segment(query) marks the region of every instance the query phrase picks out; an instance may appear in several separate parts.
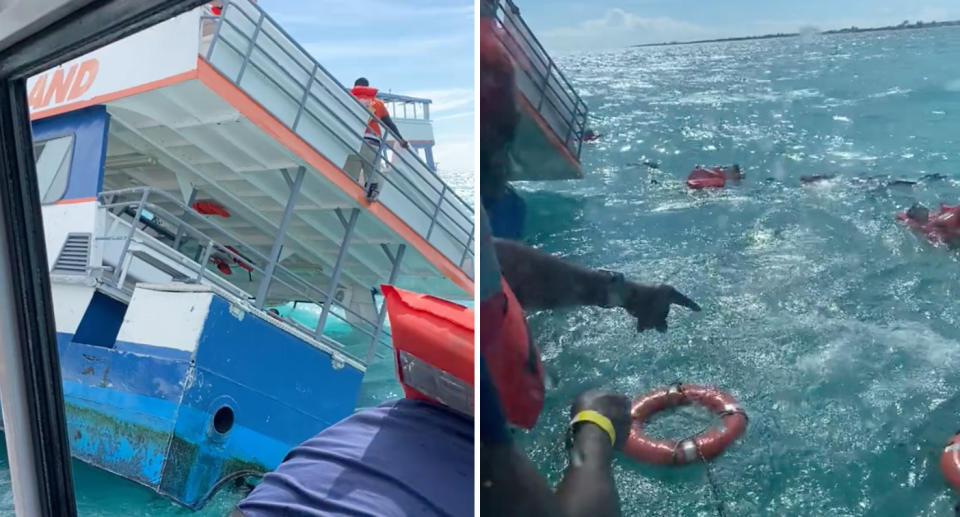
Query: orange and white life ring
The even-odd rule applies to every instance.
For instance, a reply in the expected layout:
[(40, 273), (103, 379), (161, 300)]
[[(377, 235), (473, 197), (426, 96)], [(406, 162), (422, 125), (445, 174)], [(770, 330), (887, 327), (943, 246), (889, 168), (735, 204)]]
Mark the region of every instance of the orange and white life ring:
[[(700, 460), (706, 461), (714, 458), (720, 454), (745, 431), (747, 424), (747, 416), (743, 409), (732, 396), (712, 387), (676, 384), (667, 388), (661, 388), (637, 398), (632, 405), (631, 413), (632, 425), (624, 450), (625, 454), (638, 461), (655, 464), (685, 464)], [(655, 439), (644, 433), (643, 425), (647, 418), (656, 413), (670, 407), (689, 404), (695, 402), (724, 417), (724, 429), (712, 428), (705, 432), (681, 441), (661, 440)]]
[(951, 438), (945, 447), (942, 454), (940, 463), (942, 472), (951, 486), (960, 491), (960, 432)]

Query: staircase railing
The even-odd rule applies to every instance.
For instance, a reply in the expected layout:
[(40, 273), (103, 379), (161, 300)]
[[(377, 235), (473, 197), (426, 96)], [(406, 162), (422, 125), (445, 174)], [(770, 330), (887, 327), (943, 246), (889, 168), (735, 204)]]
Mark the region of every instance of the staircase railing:
[(588, 111), (587, 105), (558, 67), (520, 15), (517, 6), (510, 0), (483, 0), (482, 15), (491, 17), (496, 20), (494, 34), (499, 38), (513, 59), (518, 73), (518, 88), (548, 124), (556, 136), (574, 156), (579, 159)]
[[(363, 144), (363, 131), (372, 115), (315, 59), (256, 4), (248, 0), (228, 0), (220, 16), (205, 16), (203, 21), (212, 21), (217, 26), (204, 58), (211, 66), (257, 101), (275, 117), (313, 146), (316, 151), (327, 156), (335, 150), (324, 146), (337, 146), (336, 152), (356, 155)], [(370, 170), (379, 170), (377, 177), (386, 184), (379, 198), (381, 202), (469, 276), (473, 276), (473, 245), (474, 225), (473, 208), (457, 194), (412, 150), (398, 148), (390, 149), (394, 159), (388, 161), (385, 134), (373, 164), (360, 156)], [(321, 135), (303, 131), (304, 120), (309, 120), (323, 131)], [(270, 84), (271, 88), (255, 88), (257, 82)], [(389, 132), (397, 141), (397, 135)]]
[[(275, 262), (273, 271), (268, 275), (265, 267), (271, 262), (268, 256), (234, 233), (207, 217), (200, 214), (167, 192), (149, 187), (137, 187), (99, 193), (100, 207), (128, 221), (130, 228), (120, 242), (120, 252), (110, 276), (102, 279), (108, 286), (121, 291), (125, 290), (125, 278), (136, 259), (131, 250), (134, 245), (145, 248), (156, 254), (153, 258), (166, 257), (194, 273), (184, 281), (195, 283), (229, 284), (229, 291), (253, 304), (260, 283), (250, 283), (255, 289), (245, 289), (231, 282), (210, 265), (214, 255), (226, 257), (249, 268), (251, 276), (258, 275), (261, 282), (271, 282), (287, 289), (289, 301), (309, 302), (323, 308), (328, 300), (332, 310), (326, 311), (330, 316), (343, 322), (355, 337), (352, 343), (345, 343), (333, 337), (324, 329), (310, 329), (301, 323), (289, 320), (285, 321), (361, 364), (370, 363), (379, 347), (390, 347), (390, 334), (383, 328), (382, 321), (373, 321), (338, 301), (336, 297), (280, 264)], [(153, 238), (145, 239), (138, 231), (152, 230)], [(183, 245), (189, 241), (197, 247)]]

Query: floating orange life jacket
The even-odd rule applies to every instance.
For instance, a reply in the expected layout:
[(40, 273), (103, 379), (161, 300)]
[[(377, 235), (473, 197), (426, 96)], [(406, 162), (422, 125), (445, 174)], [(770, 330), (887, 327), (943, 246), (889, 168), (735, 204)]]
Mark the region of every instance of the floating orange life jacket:
[(355, 86), (350, 90), (356, 99), (368, 109), (373, 116), (369, 120), (364, 137), (379, 142), (381, 138), (382, 133), (377, 119), (383, 117), (386, 113), (386, 109), (383, 105), (382, 101), (376, 98), (378, 92), (377, 88), (366, 86)]
[(389, 285), (381, 286), (390, 322), (398, 377), (407, 398), (426, 400), (438, 403), (472, 417), (474, 413), (474, 310), (440, 298), (399, 289)]

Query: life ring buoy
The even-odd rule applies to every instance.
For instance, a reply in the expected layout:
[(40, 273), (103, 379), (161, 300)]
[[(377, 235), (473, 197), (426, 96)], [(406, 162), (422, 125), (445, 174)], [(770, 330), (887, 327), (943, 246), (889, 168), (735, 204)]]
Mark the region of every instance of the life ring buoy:
[(960, 491), (960, 432), (951, 438), (945, 447), (941, 456), (941, 469), (949, 484), (955, 489)]
[[(718, 456), (745, 431), (748, 419), (743, 409), (732, 396), (712, 387), (676, 384), (667, 388), (661, 388), (637, 398), (631, 407), (631, 430), (623, 450), (626, 455), (641, 462), (664, 465), (675, 464), (686, 464), (700, 460), (707, 461)], [(689, 404), (694, 402), (698, 403), (723, 417), (724, 429), (712, 428), (705, 432), (681, 441), (661, 440), (655, 439), (644, 433), (643, 424), (651, 415), (670, 407)]]

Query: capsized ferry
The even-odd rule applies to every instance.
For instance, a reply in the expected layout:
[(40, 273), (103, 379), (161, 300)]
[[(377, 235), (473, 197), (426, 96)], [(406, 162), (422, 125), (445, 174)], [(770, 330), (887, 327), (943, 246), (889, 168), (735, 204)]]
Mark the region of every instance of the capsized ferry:
[[(203, 6), (29, 79), (28, 87), (70, 443), (75, 458), (146, 486), (190, 508), (201, 507), (222, 484), (239, 477), (262, 474), (277, 466), (291, 447), (350, 414), (355, 408), (367, 365), (390, 346), (390, 338), (376, 290), (383, 283), (444, 298), (473, 299), (473, 209), (434, 172), (428, 99), (383, 95), (411, 146), (405, 150), (386, 137), (374, 161), (363, 166), (382, 183), (379, 197), (369, 201), (357, 177), (346, 170), (349, 160), (358, 158), (370, 113), (260, 7), (248, 0), (230, 0), (219, 9)], [(315, 322), (288, 318), (275, 308), (292, 302), (317, 307)]]
[[(514, 67), (518, 110), (518, 122), (512, 156), (516, 166), (511, 168), (510, 181), (532, 181), (578, 179), (583, 177), (580, 159), (588, 112), (588, 107), (522, 18), (518, 6), (511, 0), (481, 0), (481, 38), (489, 37), (496, 38), (507, 52)], [(519, 237), (522, 233), (524, 214), (523, 200), (510, 188), (504, 199), (494, 204), (485, 203), (495, 233), (504, 237)]]

